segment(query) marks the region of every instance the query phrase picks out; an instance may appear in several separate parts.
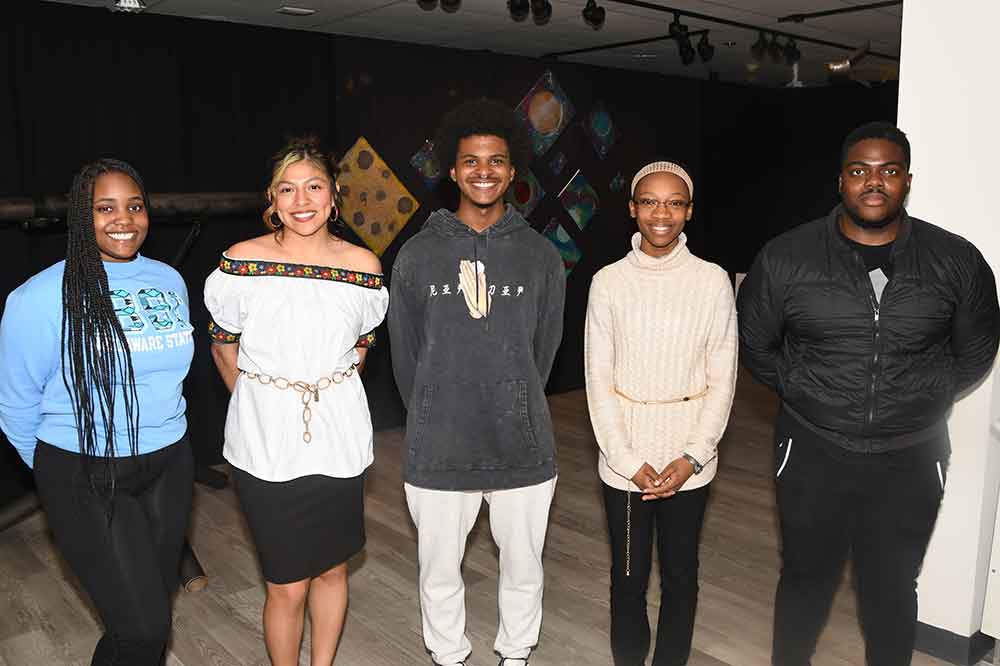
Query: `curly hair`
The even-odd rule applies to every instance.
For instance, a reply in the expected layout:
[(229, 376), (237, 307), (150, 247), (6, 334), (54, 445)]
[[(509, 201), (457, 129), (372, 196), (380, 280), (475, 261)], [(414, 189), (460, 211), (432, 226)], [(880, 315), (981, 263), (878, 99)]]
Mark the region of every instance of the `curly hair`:
[(434, 138), (434, 149), (435, 157), (444, 172), (456, 163), (459, 142), (463, 139), (472, 136), (495, 136), (504, 140), (507, 145), (512, 165), (517, 169), (527, 168), (531, 160), (532, 150), (527, 133), (511, 108), (501, 102), (485, 98), (463, 102), (444, 116)]
[(340, 171), (335, 155), (322, 150), (320, 139), (314, 136), (292, 137), (271, 159), (271, 176), (265, 191), (269, 205), (262, 214), (263, 220), (268, 229), (280, 235), (283, 226), (277, 215), (274, 201), (275, 189), (287, 169), (292, 165), (301, 161), (308, 161), (327, 176), (333, 190), (334, 202), (338, 216), (336, 220), (331, 220), (330, 231), (339, 237), (345, 228), (339, 217), (341, 199), (336, 182)]

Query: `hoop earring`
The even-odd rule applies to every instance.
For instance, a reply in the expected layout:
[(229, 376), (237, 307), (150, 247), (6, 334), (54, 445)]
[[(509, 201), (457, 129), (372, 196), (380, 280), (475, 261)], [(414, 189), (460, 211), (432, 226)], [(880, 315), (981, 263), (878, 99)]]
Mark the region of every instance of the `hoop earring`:
[(271, 214), (271, 222), (275, 230), (279, 229), (283, 227), (283, 223), (276, 212)]
[(328, 220), (329, 223), (334, 224), (338, 222), (340, 215), (339, 207), (335, 204), (333, 204), (333, 209), (330, 216)]

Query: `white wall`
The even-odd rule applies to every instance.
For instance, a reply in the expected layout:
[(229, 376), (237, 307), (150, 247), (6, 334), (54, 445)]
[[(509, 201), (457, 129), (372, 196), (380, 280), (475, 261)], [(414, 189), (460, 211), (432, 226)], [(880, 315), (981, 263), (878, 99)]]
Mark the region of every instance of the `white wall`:
[[(898, 125), (907, 133), (913, 149), (912, 170), (914, 176), (908, 212), (951, 230), (974, 242), (990, 262), (995, 274), (1000, 274), (1000, 96), (1000, 68), (995, 52), (1000, 22), (1000, 3), (996, 0), (952, 0), (948, 3), (925, 0), (907, 0), (903, 6), (902, 49)], [(968, 637), (980, 629), (1000, 479), (1000, 450), (990, 443), (990, 423), (1000, 421), (1000, 375), (995, 364), (993, 374), (956, 405), (949, 423), (953, 452), (944, 503), (919, 582), (919, 621)]]

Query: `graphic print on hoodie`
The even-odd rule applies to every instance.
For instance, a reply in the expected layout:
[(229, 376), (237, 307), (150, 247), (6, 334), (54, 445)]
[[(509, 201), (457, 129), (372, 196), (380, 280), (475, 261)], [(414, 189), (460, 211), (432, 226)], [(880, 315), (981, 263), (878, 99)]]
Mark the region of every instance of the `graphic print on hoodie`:
[(400, 394), (408, 410), (404, 479), (414, 486), (445, 490), (506, 489), (538, 484), (555, 476), (554, 437), (544, 390), (562, 334), (565, 281), (562, 260), (554, 247), (509, 206), (499, 221), (481, 233), (474, 232), (447, 209), (434, 212), (420, 231), (403, 246), (393, 266), (388, 320), (394, 373)]

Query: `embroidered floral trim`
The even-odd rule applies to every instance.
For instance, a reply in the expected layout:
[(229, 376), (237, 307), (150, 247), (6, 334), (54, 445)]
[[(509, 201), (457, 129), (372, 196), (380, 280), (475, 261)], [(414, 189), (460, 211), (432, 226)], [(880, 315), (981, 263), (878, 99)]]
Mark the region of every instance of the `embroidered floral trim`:
[(224, 329), (215, 322), (214, 320), (210, 319), (208, 326), (209, 335), (211, 340), (216, 343), (225, 344), (230, 344), (238, 342), (240, 337), (240, 333), (232, 333)]
[(355, 346), (357, 348), (369, 348), (374, 346), (376, 342), (376, 337), (374, 331), (372, 331), (361, 336), (358, 340)]
[(260, 260), (243, 260), (231, 259), (223, 256), (218, 267), (224, 273), (234, 275), (257, 276), (276, 276), (308, 278), (344, 282), (372, 289), (380, 289), (383, 284), (383, 276), (364, 272), (321, 266), (301, 264), (284, 263)]

